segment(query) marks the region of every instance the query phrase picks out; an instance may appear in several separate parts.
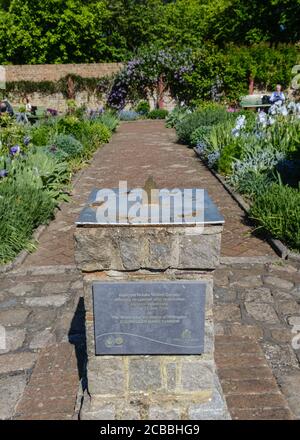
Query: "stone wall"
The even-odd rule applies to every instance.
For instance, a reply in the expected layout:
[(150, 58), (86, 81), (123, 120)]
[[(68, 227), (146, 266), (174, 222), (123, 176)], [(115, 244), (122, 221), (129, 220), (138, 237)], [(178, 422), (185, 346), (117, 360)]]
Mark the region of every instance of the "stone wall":
[[(43, 65), (13, 65), (5, 67), (7, 82), (28, 81), (34, 81), (38, 82), (45, 81), (57, 81), (69, 74), (73, 74), (88, 78), (99, 78), (111, 75), (119, 71), (122, 66), (121, 63), (96, 63), (94, 64), (55, 64), (51, 65), (47, 64)], [(33, 93), (27, 95), (33, 105), (46, 108), (53, 108), (63, 112), (67, 109), (66, 101), (62, 93), (49, 94), (41, 93)], [(94, 109), (103, 104), (102, 100), (98, 97), (92, 94), (85, 92), (81, 92), (76, 95), (76, 101), (79, 106), (84, 103)], [(20, 106), (24, 97), (16, 94), (9, 94), (8, 97), (16, 109)]]
[(6, 74), (6, 82), (21, 81), (34, 81), (38, 82), (43, 81), (57, 81), (68, 74), (75, 74), (84, 77), (102, 77), (111, 75), (119, 71), (122, 66), (121, 63), (97, 63), (93, 64), (55, 64), (33, 65), (13, 65), (5, 66)]
[[(31, 81), (39, 82), (46, 81), (57, 81), (69, 74), (73, 74), (78, 75), (84, 78), (99, 78), (112, 75), (118, 72), (122, 67), (123, 63), (96, 63), (92, 64), (56, 64), (34, 65), (11, 65), (5, 66), (5, 70), (6, 82)], [(62, 93), (47, 94), (38, 92), (26, 95), (32, 104), (39, 107), (56, 109), (61, 112), (65, 112), (67, 108), (66, 101)], [(90, 109), (95, 109), (104, 104), (104, 100), (93, 94), (86, 92), (81, 92), (76, 94), (76, 101), (79, 107), (83, 104), (87, 105)], [(11, 93), (7, 96), (16, 110), (23, 104), (24, 97), (19, 94)], [(170, 111), (175, 107), (175, 102), (167, 92), (164, 97), (164, 108)], [(155, 109), (155, 99), (148, 99), (151, 109)]]
[[(25, 95), (29, 98), (32, 105), (45, 109), (49, 108), (58, 110), (60, 112), (64, 113), (67, 109), (67, 102), (65, 98), (62, 93), (58, 93), (46, 95), (41, 93), (33, 93)], [(93, 94), (88, 94), (87, 92), (76, 93), (76, 102), (79, 107), (84, 104), (88, 107), (92, 109), (96, 109), (104, 104), (104, 99), (102, 99)], [(23, 97), (16, 94), (9, 94), (8, 98), (12, 104), (13, 108), (16, 110), (24, 103), (22, 101)]]

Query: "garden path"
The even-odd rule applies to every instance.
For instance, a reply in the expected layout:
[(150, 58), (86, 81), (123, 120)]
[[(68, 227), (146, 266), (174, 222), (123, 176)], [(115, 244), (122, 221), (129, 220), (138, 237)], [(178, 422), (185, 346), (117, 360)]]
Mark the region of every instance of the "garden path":
[(251, 234), (251, 228), (244, 223), (244, 213), (222, 186), (200, 160), (196, 158), (194, 151), (176, 143), (176, 136), (173, 130), (167, 129), (162, 121), (140, 121), (132, 123), (123, 123), (118, 131), (113, 137), (112, 141), (97, 152), (89, 168), (84, 171), (74, 188), (72, 202), (63, 205), (54, 222), (52, 222), (45, 233), (40, 237), (38, 250), (27, 258), (24, 266), (41, 265), (74, 264), (73, 240), (74, 222), (80, 210), (84, 205), (91, 190), (96, 187), (109, 188), (118, 186), (120, 180), (126, 180), (129, 187), (143, 187), (148, 176), (152, 175), (160, 188), (193, 187), (206, 188), (214, 201), (219, 207), (226, 220), (222, 243), (222, 255), (231, 257), (272, 255), (273, 251), (267, 243)]
[[(88, 167), (79, 174), (75, 183), (71, 201), (63, 204), (55, 219), (41, 235), (37, 251), (30, 255), (19, 268), (0, 277), (0, 323), (5, 326), (8, 338), (8, 350), (0, 352), (0, 418), (35, 419), (70, 419), (74, 417), (74, 410), (80, 377), (84, 376), (84, 308), (82, 302), (82, 280), (75, 268), (73, 242), (74, 222), (93, 187), (117, 187), (120, 180), (126, 180), (129, 186), (142, 186), (149, 175), (153, 176), (159, 187), (204, 187), (226, 218), (222, 244), (223, 265), (215, 272), (216, 357), (224, 392), (233, 418), (292, 418), (293, 414), (298, 417), (300, 388), (298, 352), (291, 348), (292, 319), (300, 315), (300, 269), (284, 263), (280, 265), (268, 243), (252, 235), (251, 228), (244, 220), (244, 213), (219, 182), (191, 150), (177, 143), (174, 130), (166, 129), (162, 121), (141, 121), (122, 124), (110, 143), (97, 151)], [(274, 263), (267, 263), (258, 257), (270, 259)]]

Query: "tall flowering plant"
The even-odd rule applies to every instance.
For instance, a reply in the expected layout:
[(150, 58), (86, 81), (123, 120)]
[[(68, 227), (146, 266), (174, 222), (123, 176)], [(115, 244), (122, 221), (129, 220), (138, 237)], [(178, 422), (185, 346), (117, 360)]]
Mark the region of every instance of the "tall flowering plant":
[(180, 89), (186, 86), (185, 81), (185, 75), (191, 72), (193, 68), (191, 60), (191, 52), (189, 51), (178, 53), (171, 50), (156, 50), (152, 49), (139, 54), (139, 56), (128, 62), (117, 76), (108, 97), (107, 104), (112, 108), (119, 110), (123, 109), (128, 101), (132, 101), (136, 98), (140, 99), (152, 97), (156, 100), (157, 107), (159, 107), (159, 103), (168, 89), (173, 97), (178, 97)]

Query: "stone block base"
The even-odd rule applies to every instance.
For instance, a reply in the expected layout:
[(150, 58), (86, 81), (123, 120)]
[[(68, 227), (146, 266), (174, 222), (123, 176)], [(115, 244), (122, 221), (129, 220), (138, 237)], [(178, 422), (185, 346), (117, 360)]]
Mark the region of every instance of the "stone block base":
[[(186, 270), (182, 271), (169, 269), (163, 272), (157, 272), (141, 270), (134, 272), (120, 272), (116, 271), (98, 272), (85, 275), (84, 295), (86, 312), (86, 325), (88, 362), (87, 369), (88, 391), (85, 395), (80, 415), (80, 419), (115, 420), (127, 420), (131, 419), (154, 420), (163, 419), (167, 420), (224, 418), (228, 418), (226, 407), (216, 378), (214, 356), (214, 335), (212, 309), (213, 303), (213, 283), (211, 274), (199, 271)], [(95, 356), (94, 333), (94, 323), (92, 297), (92, 283), (96, 281), (136, 281), (141, 280), (145, 281), (196, 280), (207, 282), (205, 324), (205, 346), (204, 353), (199, 355), (153, 356)]]
[(136, 271), (142, 268), (157, 270), (165, 270), (169, 268), (186, 269), (199, 269), (212, 270), (219, 265), (222, 227), (217, 225), (204, 227), (190, 226), (171, 226), (157, 227), (153, 226), (141, 227), (124, 226), (120, 227), (101, 226), (93, 227), (78, 227), (75, 234), (75, 257), (78, 267), (85, 272), (91, 272), (107, 270)]

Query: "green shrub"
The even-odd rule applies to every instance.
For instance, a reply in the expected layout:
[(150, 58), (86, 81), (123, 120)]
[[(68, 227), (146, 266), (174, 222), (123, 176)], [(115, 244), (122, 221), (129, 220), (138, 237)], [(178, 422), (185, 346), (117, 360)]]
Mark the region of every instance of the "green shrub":
[(254, 172), (249, 170), (249, 171), (244, 173), (237, 179), (234, 178), (236, 177), (233, 173), (232, 180), (230, 178), (229, 181), (230, 183), (236, 191), (247, 196), (249, 199), (253, 199), (258, 196), (267, 191), (270, 185), (274, 183), (275, 177), (272, 173), (267, 172), (267, 173)]
[(145, 116), (146, 115), (150, 112), (150, 106), (148, 101), (147, 101), (144, 100), (139, 102), (135, 109), (136, 112), (140, 114)]
[(33, 128), (31, 131), (31, 140), (34, 145), (39, 146), (44, 146), (48, 144), (50, 138), (51, 132), (49, 126), (43, 124)]
[(176, 130), (179, 141), (186, 144), (191, 145), (191, 137), (197, 128), (205, 126), (212, 126), (224, 122), (233, 116), (226, 111), (225, 107), (217, 105), (208, 105), (192, 113), (185, 116), (176, 126)]
[(289, 86), (293, 75), (292, 70), (293, 66), (299, 64), (299, 52), (296, 45), (281, 44), (276, 46), (265, 43), (248, 46), (230, 44), (220, 47), (207, 41), (192, 53), (194, 69), (185, 75), (185, 81), (180, 89), (180, 99), (189, 105), (214, 98), (231, 102), (239, 102), (241, 96), (248, 94), (249, 88), (249, 75), (253, 76), (255, 85), (262, 90), (273, 90), (276, 84), (281, 83), (285, 89)]
[(56, 136), (53, 140), (53, 144), (54, 144), (58, 151), (58, 155), (59, 155), (63, 158), (72, 158), (79, 155), (82, 151), (83, 147), (82, 143), (77, 140), (74, 136), (66, 134), (61, 133)]
[(165, 109), (157, 109), (150, 111), (148, 114), (148, 118), (153, 119), (165, 119), (167, 116), (169, 112)]
[(257, 196), (251, 208), (250, 214), (262, 227), (276, 238), (282, 240), (292, 247), (299, 250), (300, 248), (300, 189), (294, 189), (290, 187), (279, 184), (272, 184), (267, 191)]
[(168, 128), (172, 128), (176, 126), (176, 124), (180, 122), (189, 112), (189, 110), (185, 107), (175, 107), (168, 115), (166, 118), (166, 127)]
[(201, 126), (195, 129), (190, 138), (192, 140), (190, 141), (192, 146), (195, 146), (200, 143), (206, 142), (209, 135), (212, 129), (212, 127), (210, 126)]
[(78, 140), (82, 140), (82, 139), (85, 135), (87, 122), (83, 120), (81, 120), (75, 116), (73, 115), (70, 115), (60, 118), (57, 124), (59, 134), (60, 133), (69, 134), (73, 136)]
[(24, 149), (23, 141), (26, 134), (26, 126), (22, 124), (18, 124), (14, 122), (13, 122), (6, 127), (2, 127), (0, 130), (0, 154), (7, 154), (9, 151), (9, 147), (18, 144), (18, 145), (22, 145), (22, 151), (26, 151), (25, 147)]
[(119, 119), (114, 112), (106, 111), (104, 113), (99, 116), (96, 120), (101, 122), (112, 132), (114, 132), (116, 129), (119, 123)]
[(34, 229), (38, 226), (47, 222), (52, 216), (55, 203), (48, 193), (32, 185), (24, 184), (24, 182), (12, 182), (8, 180), (0, 183), (0, 263), (3, 264), (11, 260), (23, 249), (32, 249), (33, 245), (30, 242)]
[(225, 121), (227, 122), (214, 125), (211, 130), (208, 137), (208, 149), (207, 147), (208, 152), (213, 152), (218, 151), (220, 152), (223, 148), (234, 140), (232, 134), (232, 130), (234, 126), (234, 121)]
[(219, 172), (225, 175), (229, 175), (233, 172), (232, 168), (234, 160), (240, 158), (242, 152), (242, 148), (240, 143), (239, 140), (237, 141), (233, 141), (225, 146), (221, 151), (221, 153), (220, 157), (218, 161), (218, 172)]
[(54, 155), (57, 153), (49, 152), (46, 147), (43, 148), (31, 149), (27, 155), (23, 157), (19, 157), (18, 160), (14, 160), (5, 167), (8, 171), (8, 176), (5, 181), (5, 185), (10, 181), (12, 184), (29, 186), (31, 185), (37, 188), (48, 192), (52, 199), (57, 200), (65, 199), (64, 190), (70, 182), (71, 176), (66, 162), (61, 161), (60, 156)]
[(108, 142), (111, 136), (111, 132), (109, 128), (101, 122), (99, 121), (95, 121), (91, 122), (88, 128), (88, 141), (92, 146), (92, 148), (96, 148), (100, 146), (101, 144), (106, 143)]

